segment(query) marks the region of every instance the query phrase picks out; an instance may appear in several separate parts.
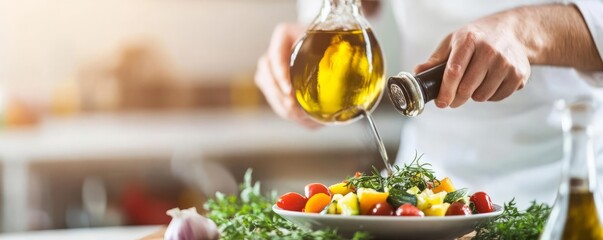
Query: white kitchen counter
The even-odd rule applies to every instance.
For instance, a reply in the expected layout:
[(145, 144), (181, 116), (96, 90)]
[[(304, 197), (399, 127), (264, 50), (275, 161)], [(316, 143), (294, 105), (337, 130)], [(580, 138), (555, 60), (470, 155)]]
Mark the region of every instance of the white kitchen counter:
[(4, 234), (0, 234), (0, 240), (70, 240), (68, 239), (79, 240), (131, 240), (140, 239), (157, 231), (162, 227), (159, 226), (135, 226), (131, 227), (115, 227), (93, 228), (71, 229), (51, 230)]
[[(315, 131), (309, 131), (293, 123), (278, 118), (274, 113), (267, 111), (258, 111), (245, 113), (220, 112), (178, 113), (98, 114), (64, 118), (48, 118), (43, 120), (40, 125), (30, 129), (0, 130), (0, 163), (2, 167), (2, 230), (7, 232), (27, 230), (28, 202), (28, 166), (33, 163), (71, 160), (104, 160), (114, 158), (149, 159), (170, 159), (174, 152), (183, 149), (193, 149), (204, 154), (220, 153), (243, 154), (247, 152), (332, 151), (343, 151), (351, 149), (370, 149), (374, 143), (364, 119), (349, 125), (328, 127)], [(375, 119), (385, 143), (398, 144), (403, 117), (392, 110), (386, 114), (376, 114)]]
[[(4, 162), (23, 161), (23, 157), (45, 161), (87, 157), (110, 156), (117, 153), (120, 157), (130, 154), (138, 156), (162, 154), (171, 154), (174, 149), (190, 147), (211, 151), (235, 151), (240, 152), (270, 149), (294, 150), (299, 149), (332, 150), (366, 146), (370, 133), (364, 119), (345, 126), (326, 127), (317, 131), (309, 131), (291, 122), (280, 119), (271, 112), (233, 113), (219, 111), (206, 113), (127, 114), (108, 114), (86, 115), (68, 118), (47, 118), (37, 127), (25, 129), (0, 130), (0, 160)], [(383, 116), (377, 114), (375, 118), (384, 140), (397, 141), (400, 127), (403, 117), (395, 113)]]

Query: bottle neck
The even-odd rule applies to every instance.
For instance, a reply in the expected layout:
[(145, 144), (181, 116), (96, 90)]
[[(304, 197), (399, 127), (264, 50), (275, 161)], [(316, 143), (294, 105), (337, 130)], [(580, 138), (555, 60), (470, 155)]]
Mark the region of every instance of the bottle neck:
[(593, 106), (591, 101), (587, 100), (583, 100), (566, 106), (566, 111), (562, 124), (565, 135), (564, 142), (564, 156), (562, 181), (560, 193), (566, 193), (571, 192), (575, 193), (596, 191), (596, 171), (592, 121), (593, 117)]
[(365, 29), (369, 27), (368, 23), (364, 18), (361, 12), (361, 4), (360, 0), (323, 0), (323, 5), (319, 15), (310, 28), (310, 30), (324, 30), (328, 31), (337, 30), (350, 30)]
[(323, 5), (321, 15), (328, 14), (335, 14), (340, 15), (344, 14), (361, 15), (361, 0), (323, 0)]
[(570, 192), (592, 192), (596, 190), (596, 173), (595, 158), (593, 142), (590, 128), (579, 126), (572, 126), (566, 140), (569, 145), (569, 149), (565, 149), (567, 152), (566, 162), (564, 167), (565, 171), (564, 177)]

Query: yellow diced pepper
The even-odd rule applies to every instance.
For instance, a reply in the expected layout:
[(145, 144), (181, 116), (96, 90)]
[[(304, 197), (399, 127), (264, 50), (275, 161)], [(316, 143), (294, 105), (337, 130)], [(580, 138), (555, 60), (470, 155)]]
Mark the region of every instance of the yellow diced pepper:
[(359, 213), (359, 209), (358, 198), (356, 194), (351, 192), (350, 192), (337, 201), (337, 208), (339, 208), (341, 212), (341, 215), (358, 215)]
[(340, 183), (334, 184), (328, 187), (330, 192), (333, 194), (338, 194), (345, 195), (351, 192), (353, 192), (353, 187), (352, 189), (351, 185), (347, 185), (347, 183), (342, 182)]
[(445, 216), (446, 213), (450, 205), (449, 203), (442, 203), (444, 204), (439, 204), (433, 205), (429, 208), (424, 210), (425, 215), (428, 216)]

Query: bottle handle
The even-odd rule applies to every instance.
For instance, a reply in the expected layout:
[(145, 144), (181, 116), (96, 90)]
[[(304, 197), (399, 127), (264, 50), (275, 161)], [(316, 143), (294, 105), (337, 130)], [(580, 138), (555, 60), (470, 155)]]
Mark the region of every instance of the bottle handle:
[(422, 86), (423, 91), (424, 95), (424, 99), (426, 103), (430, 101), (435, 99), (439, 93), (444, 73), (446, 67), (446, 63), (443, 63), (422, 72), (416, 75), (415, 78)]

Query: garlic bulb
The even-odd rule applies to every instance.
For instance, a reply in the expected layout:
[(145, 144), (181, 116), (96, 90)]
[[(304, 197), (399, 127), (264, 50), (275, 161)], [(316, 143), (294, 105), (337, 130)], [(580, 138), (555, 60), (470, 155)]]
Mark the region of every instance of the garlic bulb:
[(178, 208), (170, 209), (166, 213), (172, 217), (172, 219), (164, 235), (164, 240), (215, 240), (219, 239), (219, 233), (216, 225), (213, 221), (198, 214), (195, 207), (182, 210)]

